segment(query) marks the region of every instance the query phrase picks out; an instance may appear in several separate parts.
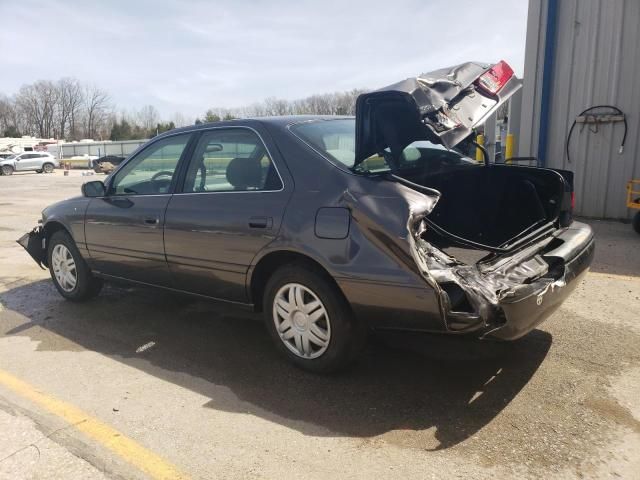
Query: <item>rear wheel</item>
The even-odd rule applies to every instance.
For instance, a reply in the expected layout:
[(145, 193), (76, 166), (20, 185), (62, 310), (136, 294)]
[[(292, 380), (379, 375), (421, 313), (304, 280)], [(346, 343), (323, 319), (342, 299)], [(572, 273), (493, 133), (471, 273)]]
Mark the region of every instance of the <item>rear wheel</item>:
[(54, 165), (50, 163), (44, 163), (42, 171), (43, 169), (44, 173), (52, 173), (54, 170)]
[(348, 304), (341, 293), (326, 275), (306, 266), (298, 265), (287, 265), (276, 271), (267, 283), (264, 299), (265, 322), (268, 330), (279, 351), (297, 366), (312, 372), (332, 372), (343, 368), (353, 361), (362, 348), (366, 335), (366, 331), (361, 323), (354, 317)]
[(640, 211), (638, 211), (634, 216), (632, 222), (633, 227), (636, 232), (640, 234)]
[(52, 279), (56, 288), (62, 296), (71, 301), (84, 301), (96, 296), (102, 288), (102, 280), (93, 276), (88, 266), (80, 254), (73, 240), (66, 231), (57, 231), (50, 237), (48, 249), (48, 263)]
[(8, 176), (13, 174), (14, 168), (9, 165), (4, 165), (1, 170), (2, 174)]

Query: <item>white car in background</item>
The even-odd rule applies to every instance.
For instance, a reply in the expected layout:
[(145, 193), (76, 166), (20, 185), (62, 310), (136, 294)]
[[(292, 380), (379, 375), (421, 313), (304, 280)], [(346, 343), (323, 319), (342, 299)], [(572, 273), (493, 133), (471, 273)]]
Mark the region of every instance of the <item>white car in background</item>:
[(0, 159), (0, 174), (5, 175), (11, 175), (16, 171), (34, 171), (38, 173), (52, 173), (55, 168), (59, 167), (59, 162), (51, 153), (35, 151), (31, 151), (12, 155), (4, 159)]

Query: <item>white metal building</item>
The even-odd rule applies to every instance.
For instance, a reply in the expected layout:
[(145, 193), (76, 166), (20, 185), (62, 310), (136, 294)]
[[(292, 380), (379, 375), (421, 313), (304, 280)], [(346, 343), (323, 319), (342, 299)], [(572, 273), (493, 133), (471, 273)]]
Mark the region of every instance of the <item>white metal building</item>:
[(76, 157), (99, 157), (109, 155), (121, 156), (126, 157), (149, 140), (141, 139), (139, 140), (113, 141), (87, 141), (60, 143), (56, 145), (50, 145), (47, 150), (58, 158), (65, 159)]
[[(633, 214), (625, 206), (625, 187), (628, 180), (640, 177), (640, 0), (530, 0), (528, 18), (521, 120), (518, 156), (536, 156), (542, 165), (573, 170), (575, 174), (576, 213), (589, 217), (629, 219)], [(576, 124), (568, 147), (570, 163), (567, 158), (567, 139), (572, 123), (583, 110), (596, 105), (613, 105), (623, 111), (628, 127), (623, 153), (619, 153), (625, 126), (621, 120)], [(595, 109), (592, 113), (613, 112), (608, 109)]]

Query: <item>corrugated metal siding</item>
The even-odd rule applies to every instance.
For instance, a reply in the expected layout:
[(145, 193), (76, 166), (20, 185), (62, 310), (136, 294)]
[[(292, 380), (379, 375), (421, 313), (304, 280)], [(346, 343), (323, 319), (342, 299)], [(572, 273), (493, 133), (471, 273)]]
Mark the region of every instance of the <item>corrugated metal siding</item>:
[[(577, 213), (585, 216), (605, 218), (629, 218), (633, 214), (625, 206), (626, 182), (632, 178), (640, 178), (640, 4), (637, 0), (559, 0), (559, 5), (549, 124), (549, 141), (547, 147), (547, 167), (571, 169), (576, 175)], [(539, 110), (547, 2), (543, 0), (530, 0), (525, 66), (520, 155), (536, 155), (539, 121)], [(569, 129), (577, 114), (588, 107), (602, 104), (616, 105), (627, 114), (628, 130), (624, 154), (619, 155), (618, 150), (623, 134), (622, 123), (600, 125), (596, 133), (590, 132), (588, 127), (576, 126), (570, 144), (571, 164), (566, 161), (565, 145)]]

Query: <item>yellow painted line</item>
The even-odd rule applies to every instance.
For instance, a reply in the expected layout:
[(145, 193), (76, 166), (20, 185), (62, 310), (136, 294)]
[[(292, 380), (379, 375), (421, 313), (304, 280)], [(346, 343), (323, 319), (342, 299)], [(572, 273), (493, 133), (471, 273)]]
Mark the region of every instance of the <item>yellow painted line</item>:
[(640, 277), (625, 275), (610, 273), (589, 271), (588, 274), (589, 276), (604, 277), (624, 281), (640, 281)]
[(140, 470), (155, 479), (171, 480), (176, 479), (188, 479), (188, 476), (180, 472), (177, 468), (117, 430), (91, 416), (74, 406), (50, 396), (25, 382), (4, 371), (0, 370), (0, 384), (63, 419), (77, 429), (109, 449)]

